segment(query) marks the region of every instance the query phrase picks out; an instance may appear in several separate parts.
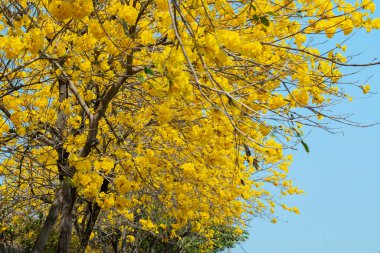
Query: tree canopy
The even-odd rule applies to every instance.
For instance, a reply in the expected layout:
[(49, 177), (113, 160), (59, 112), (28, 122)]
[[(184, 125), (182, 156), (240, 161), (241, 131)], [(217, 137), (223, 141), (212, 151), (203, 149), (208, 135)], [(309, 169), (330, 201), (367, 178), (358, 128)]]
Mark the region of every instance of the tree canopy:
[[(275, 206), (297, 213), (297, 207), (288, 207), (277, 195), (302, 194), (287, 176), (292, 157), (282, 152), (299, 144), (309, 153), (309, 148), (303, 139), (302, 125), (326, 128), (322, 118), (350, 124), (349, 119), (328, 114), (327, 108), (339, 101), (352, 99), (341, 82), (343, 66), (361, 66), (345, 56), (346, 45), (338, 44), (326, 52), (320, 52), (316, 38), (331, 38), (338, 33), (349, 35), (356, 29), (380, 29), (380, 19), (370, 17), (375, 9), (374, 1), (313, 0), (18, 0), (3, 0), (0, 4), (0, 189), (0, 241), (23, 245), (36, 253), (51, 247), (58, 252), (69, 252), (69, 246), (76, 252), (109, 252), (148, 252), (149, 248), (161, 252), (210, 252), (229, 246), (245, 237), (244, 232), (247, 221), (253, 217), (261, 217), (276, 222)], [(365, 94), (369, 91), (369, 85), (358, 85)]]

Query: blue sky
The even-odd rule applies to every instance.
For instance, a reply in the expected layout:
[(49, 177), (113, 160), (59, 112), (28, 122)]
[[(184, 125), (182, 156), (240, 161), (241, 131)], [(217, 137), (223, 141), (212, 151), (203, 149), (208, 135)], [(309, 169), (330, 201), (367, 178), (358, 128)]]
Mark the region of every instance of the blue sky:
[[(259, 219), (253, 221), (249, 230), (250, 236), (248, 241), (232, 250), (233, 253), (247, 252), (253, 253), (380, 253), (380, 125), (373, 126), (368, 128), (357, 128), (348, 126), (332, 124), (342, 129), (345, 134), (331, 134), (318, 129), (309, 129), (310, 133), (306, 140), (310, 148), (310, 153), (306, 154), (301, 146), (298, 151), (293, 152), (294, 162), (291, 168), (290, 177), (294, 179), (294, 183), (304, 190), (305, 194), (298, 197), (288, 198), (285, 202), (290, 206), (297, 205), (302, 213), (298, 215), (279, 212), (279, 222), (275, 224)], [(371, 92), (375, 93), (368, 96), (363, 96), (358, 89), (352, 91), (358, 97), (351, 103), (344, 103), (336, 106), (334, 111), (343, 114), (353, 114), (352, 119), (362, 123), (369, 123), (380, 122), (380, 66), (373, 66), (365, 69), (344, 81), (352, 81), (365, 82), (370, 76)], [(360, 30), (355, 36), (346, 43), (348, 46), (347, 55), (360, 54), (351, 63), (364, 63), (370, 61), (377, 57), (380, 61), (380, 31), (374, 31), (370, 34)], [(335, 45), (339, 36), (329, 45)], [(380, 16), (379, 9), (375, 16)]]

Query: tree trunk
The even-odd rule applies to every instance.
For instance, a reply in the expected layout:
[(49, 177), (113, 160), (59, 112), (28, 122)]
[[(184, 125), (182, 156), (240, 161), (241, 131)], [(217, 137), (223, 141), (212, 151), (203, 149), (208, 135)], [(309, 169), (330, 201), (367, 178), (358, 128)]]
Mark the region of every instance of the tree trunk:
[[(44, 247), (53, 227), (57, 220), (58, 216), (61, 211), (63, 203), (67, 205), (71, 201), (67, 201), (68, 197), (67, 195), (69, 190), (70, 186), (69, 182), (64, 180), (68, 163), (67, 159), (69, 154), (64, 150), (62, 144), (63, 136), (63, 132), (66, 126), (67, 120), (67, 116), (62, 110), (58, 109), (57, 116), (56, 126), (59, 131), (57, 138), (58, 138), (59, 144), (56, 148), (59, 156), (57, 160), (57, 165), (59, 173), (59, 179), (61, 183), (61, 186), (57, 192), (55, 198), (47, 216), (43, 226), (40, 231), (37, 239), (35, 242), (31, 252), (34, 253), (38, 253), (43, 252)], [(67, 82), (60, 77), (58, 78), (59, 88), (59, 102), (62, 102), (68, 98), (68, 91)], [(63, 208), (67, 209), (66, 206)]]
[[(84, 253), (89, 241), (90, 236), (92, 232), (96, 222), (99, 214), (101, 210), (101, 208), (95, 201), (92, 205), (92, 208), (90, 208), (90, 212), (91, 212), (87, 223), (86, 225), (86, 229), (84, 230), (83, 235), (81, 242), (82, 252)], [(100, 192), (106, 192), (108, 189), (109, 181), (108, 181), (104, 179), (104, 180), (101, 187)]]
[(31, 251), (31, 253), (39, 253), (43, 252), (45, 245), (53, 227), (56, 222), (60, 210), (64, 199), (62, 186), (57, 192), (55, 196), (55, 198), (50, 208), (49, 212), (41, 229), (38, 238), (37, 238)]
[(63, 192), (64, 198), (64, 203), (62, 209), (62, 215), (60, 227), (60, 233), (57, 250), (56, 252), (59, 253), (69, 253), (70, 248), (70, 244), (72, 232), (72, 212), (75, 204), (76, 198), (76, 191), (74, 187), (70, 186), (70, 183), (65, 181), (63, 184), (64, 194)]

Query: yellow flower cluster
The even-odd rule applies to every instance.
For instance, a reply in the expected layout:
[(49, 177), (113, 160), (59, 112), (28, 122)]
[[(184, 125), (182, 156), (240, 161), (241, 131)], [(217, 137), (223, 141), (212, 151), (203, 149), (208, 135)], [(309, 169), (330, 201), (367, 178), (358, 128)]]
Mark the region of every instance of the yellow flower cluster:
[(92, 12), (93, 8), (93, 2), (90, 0), (52, 0), (49, 6), (49, 11), (52, 15), (55, 18), (59, 20), (64, 20), (70, 18), (81, 19), (87, 16)]

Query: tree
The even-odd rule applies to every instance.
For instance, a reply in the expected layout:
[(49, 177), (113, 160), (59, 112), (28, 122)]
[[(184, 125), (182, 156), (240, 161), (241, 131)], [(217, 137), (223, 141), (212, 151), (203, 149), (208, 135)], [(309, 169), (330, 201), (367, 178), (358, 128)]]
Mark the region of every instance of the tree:
[[(326, 108), (338, 100), (351, 99), (339, 82), (343, 75), (340, 70), (342, 66), (364, 66), (380, 64), (375, 62), (362, 65), (349, 63), (344, 55), (345, 45), (338, 45), (326, 53), (319, 52), (311, 38), (325, 34), (329, 40), (338, 32), (348, 36), (355, 28), (380, 29), (380, 19), (369, 17), (375, 8), (373, 1), (365, 0), (352, 4), (343, 1), (277, 0), (236, 1), (118, 0), (3, 0), (0, 5), (0, 107), (1, 179), (0, 198), (1, 232), (4, 238), (16, 228), (26, 232), (31, 227), (40, 227), (32, 233), (18, 233), (15, 242), (33, 241), (32, 252), (42, 252), (49, 239), (58, 252), (69, 252), (69, 246), (79, 247), (76, 251), (113, 249), (116, 253), (144, 247), (157, 251), (174, 250), (185, 251), (196, 245), (196, 251), (212, 251), (236, 241), (243, 232), (246, 221), (253, 217), (266, 217), (275, 222), (274, 210), (276, 205), (298, 214), (298, 208), (287, 207), (276, 198), (276, 189), (284, 195), (303, 193), (286, 177), (292, 157), (283, 155), (283, 150), (299, 143), (309, 152), (308, 145), (303, 141), (301, 126), (306, 125), (328, 129), (321, 120), (325, 118), (352, 125), (348, 118), (328, 115)], [(369, 91), (369, 85), (360, 85), (365, 94)], [(186, 248), (188, 240), (200, 242)]]

